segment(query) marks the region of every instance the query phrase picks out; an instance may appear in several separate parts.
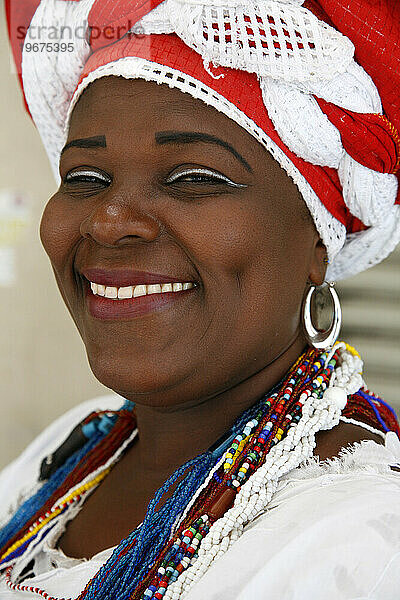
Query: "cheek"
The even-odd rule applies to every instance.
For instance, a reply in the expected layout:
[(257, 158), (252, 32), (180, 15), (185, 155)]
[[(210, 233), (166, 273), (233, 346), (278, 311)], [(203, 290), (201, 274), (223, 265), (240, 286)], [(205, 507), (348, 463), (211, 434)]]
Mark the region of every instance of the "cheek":
[(181, 226), (181, 231), (185, 234), (180, 236), (186, 247), (192, 249), (199, 267), (204, 269), (205, 273), (214, 274), (220, 276), (231, 275), (243, 269), (250, 259), (254, 251), (254, 243), (259, 234), (254, 232), (258, 224), (257, 215), (244, 204), (243, 200), (234, 200), (221, 197), (216, 201), (205, 203), (191, 213), (187, 226)]
[(297, 211), (292, 214), (286, 210), (284, 214), (263, 215), (262, 212), (254, 223), (251, 247), (251, 251), (248, 262), (243, 272), (243, 288), (252, 299), (254, 312), (262, 313), (279, 325), (286, 322), (291, 330), (298, 323), (299, 310), (310, 271), (313, 256), (315, 235), (313, 224), (305, 222)]
[(79, 237), (79, 220), (77, 215), (73, 218), (73, 212), (67, 209), (57, 194), (48, 201), (43, 213), (40, 225), (40, 239), (53, 267), (57, 272), (61, 270), (67, 258), (69, 251)]
[(251, 278), (259, 281), (261, 286), (272, 283), (283, 286), (298, 283), (304, 286), (307, 279), (315, 236), (314, 224), (304, 219), (301, 204), (302, 200), (294, 198), (290, 206), (283, 206), (278, 202), (269, 202), (264, 193), (259, 193), (247, 198), (243, 197), (235, 199), (222, 197), (216, 202), (204, 203), (191, 218), (191, 223), (180, 229), (186, 233), (183, 243), (194, 251), (198, 264), (208, 273), (220, 276)]
[(209, 203), (206, 211), (198, 216), (191, 241), (187, 240), (188, 246), (195, 246), (199, 265), (205, 275), (206, 296), (215, 311), (215, 320), (218, 314), (221, 327), (225, 326), (227, 338), (235, 330), (237, 336), (235, 343), (240, 344), (239, 338), (259, 344), (262, 339), (272, 339), (279, 332), (280, 341), (291, 338), (298, 326), (301, 302), (308, 277), (314, 248), (315, 232), (313, 224), (304, 219), (302, 200), (294, 198), (290, 206), (280, 206), (265, 199), (265, 193), (251, 198), (232, 201), (221, 200), (219, 204)]

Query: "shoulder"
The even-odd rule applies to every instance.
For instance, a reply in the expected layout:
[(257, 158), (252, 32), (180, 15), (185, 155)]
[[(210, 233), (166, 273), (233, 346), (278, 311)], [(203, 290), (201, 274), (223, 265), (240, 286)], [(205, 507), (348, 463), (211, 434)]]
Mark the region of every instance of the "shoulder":
[(385, 434), (377, 433), (365, 428), (362, 424), (358, 425), (351, 423), (340, 421), (338, 425), (332, 429), (327, 431), (321, 431), (316, 434), (316, 447), (313, 454), (317, 456), (322, 460), (331, 459), (337, 456), (342, 449), (357, 442), (370, 440), (374, 441), (378, 444), (385, 444)]
[(41, 463), (44, 458), (55, 451), (66, 438), (74, 427), (78, 425), (87, 415), (96, 410), (116, 410), (122, 405), (123, 399), (115, 393), (95, 398), (80, 404), (67, 412), (57, 419), (47, 427), (31, 442), (21, 455), (0, 472), (0, 525), (7, 517), (21, 502), (27, 494), (31, 493), (37, 483)]

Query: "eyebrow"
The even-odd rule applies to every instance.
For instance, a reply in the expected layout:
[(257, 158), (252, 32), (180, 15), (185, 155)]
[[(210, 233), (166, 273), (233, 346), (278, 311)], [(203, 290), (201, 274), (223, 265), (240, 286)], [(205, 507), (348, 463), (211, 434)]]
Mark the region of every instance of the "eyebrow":
[(203, 142), (216, 144), (228, 150), (234, 157), (240, 161), (249, 172), (253, 172), (251, 167), (247, 161), (243, 157), (232, 145), (215, 136), (209, 134), (197, 132), (187, 132), (168, 131), (164, 132), (159, 132), (155, 134), (156, 143), (160, 144), (175, 143), (188, 143)]
[(68, 149), (72, 147), (85, 148), (106, 148), (106, 138), (103, 134), (98, 136), (95, 136), (86, 138), (76, 139), (69, 142), (65, 145), (61, 152), (61, 155)]

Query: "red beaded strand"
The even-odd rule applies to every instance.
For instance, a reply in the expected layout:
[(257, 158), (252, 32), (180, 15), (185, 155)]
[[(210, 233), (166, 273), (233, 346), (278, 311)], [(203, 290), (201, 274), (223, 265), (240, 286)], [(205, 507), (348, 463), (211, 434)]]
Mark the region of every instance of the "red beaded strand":
[[(77, 485), (93, 472), (99, 468), (109, 460), (115, 453), (124, 441), (136, 427), (136, 420), (131, 411), (107, 411), (108, 414), (115, 412), (118, 416), (118, 421), (109, 434), (94, 448), (85, 456), (75, 468), (66, 478), (62, 484), (51, 496), (41, 508), (18, 533), (14, 535), (0, 551), (0, 557), (12, 546), (30, 530), (28, 529), (46, 513), (50, 511), (53, 505), (71, 489)], [(97, 413), (93, 413), (86, 421), (88, 422), (92, 419), (97, 418)]]
[[(380, 431), (384, 432), (381, 424), (377, 418), (375, 413), (369, 403), (359, 394), (357, 393), (349, 396), (347, 404), (342, 414), (345, 417), (354, 419), (364, 423)], [(391, 431), (395, 432), (400, 440), (400, 427), (398, 422), (394, 415), (387, 407), (377, 401), (375, 404), (376, 409), (387, 426)], [(363, 391), (372, 396), (374, 396), (370, 391), (364, 388)]]
[(7, 585), (11, 590), (16, 591), (27, 592), (36, 594), (43, 597), (46, 600), (70, 600), (72, 599), (60, 598), (56, 598), (52, 596), (45, 591), (37, 587), (21, 584), (14, 584), (11, 580), (12, 567), (7, 567), (5, 581)]

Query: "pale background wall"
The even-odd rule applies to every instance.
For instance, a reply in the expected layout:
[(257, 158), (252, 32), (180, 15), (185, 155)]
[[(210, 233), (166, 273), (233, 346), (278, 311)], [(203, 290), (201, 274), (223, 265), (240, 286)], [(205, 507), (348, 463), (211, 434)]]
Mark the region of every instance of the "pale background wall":
[(38, 229), (42, 209), (46, 201), (55, 192), (55, 185), (46, 156), (32, 122), (25, 112), (16, 76), (11, 73), (11, 61), (7, 40), (3, 2), (0, 2), (1, 9), (0, 18), (0, 189), (13, 188), (26, 193), (32, 198), (32, 213), (31, 226), (26, 238), (17, 248), (16, 266), (18, 276), (16, 285), (10, 288), (0, 286), (0, 467), (9, 462), (45, 426), (70, 407), (84, 400), (108, 392), (93, 377), (89, 368), (83, 346), (71, 319), (60, 298), (47, 257), (40, 243)]
[[(1, 385), (0, 408), (0, 468), (16, 456), (31, 439), (56, 417), (80, 401), (108, 392), (93, 377), (88, 366), (82, 343), (59, 296), (48, 261), (40, 244), (38, 230), (42, 208), (55, 189), (46, 156), (34, 127), (24, 110), (15, 75), (11, 73), (10, 56), (7, 43), (3, 3), (0, 3), (0, 76), (1, 86), (0, 109), (0, 189), (12, 188), (29, 195), (32, 200), (32, 216), (30, 229), (25, 239), (17, 248), (16, 266), (18, 275), (16, 284), (11, 288), (0, 287), (0, 379)], [(400, 383), (400, 314), (399, 305), (400, 279), (399, 275), (400, 255), (399, 250), (394, 257), (339, 288), (343, 302), (345, 326), (341, 336), (354, 343), (366, 359), (367, 384), (400, 409), (399, 387)]]

